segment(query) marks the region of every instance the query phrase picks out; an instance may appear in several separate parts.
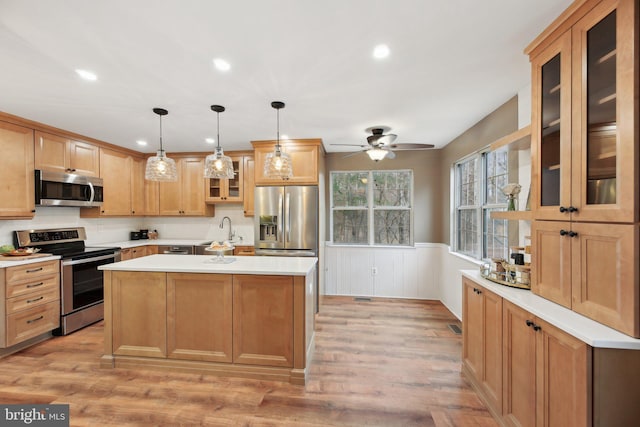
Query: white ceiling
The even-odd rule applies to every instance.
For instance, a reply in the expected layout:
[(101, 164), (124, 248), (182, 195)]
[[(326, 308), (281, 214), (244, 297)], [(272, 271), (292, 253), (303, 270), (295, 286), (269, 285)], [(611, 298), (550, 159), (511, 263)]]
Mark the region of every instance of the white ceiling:
[[(522, 49), (572, 2), (568, 0), (235, 0), (120, 0), (96, 1), (0, 0), (0, 110), (139, 151), (154, 152), (158, 147), (158, 117), (151, 111), (154, 106), (170, 110), (163, 120), (163, 140), (167, 151), (212, 151), (203, 139), (216, 136), (216, 118), (209, 105), (219, 103), (228, 109), (220, 115), (220, 138), (225, 151), (251, 149), (250, 141), (276, 138), (276, 113), (269, 103), (277, 99), (287, 104), (280, 112), (280, 132), (292, 138), (322, 138), (327, 152), (342, 151), (351, 147), (333, 147), (332, 143), (366, 144), (365, 128), (386, 124), (399, 136), (395, 143), (430, 143), (442, 147), (530, 83), (529, 62)], [(378, 43), (386, 43), (392, 52), (386, 60), (374, 60), (371, 52)], [(81, 80), (74, 71), (78, 68), (93, 71), (99, 78), (94, 83)], [(214, 57), (225, 58), (231, 65), (231, 70), (223, 74), (212, 65)], [(146, 148), (136, 145), (138, 138), (150, 142)]]

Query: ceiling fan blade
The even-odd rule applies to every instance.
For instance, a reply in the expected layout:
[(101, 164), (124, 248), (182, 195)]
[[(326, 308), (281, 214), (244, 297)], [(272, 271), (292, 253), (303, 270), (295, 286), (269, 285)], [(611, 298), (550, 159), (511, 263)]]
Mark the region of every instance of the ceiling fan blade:
[(392, 144), (387, 147), (394, 150), (410, 150), (429, 149), (434, 148), (433, 144), (408, 143), (406, 144)]
[(368, 147), (368, 145), (356, 144), (333, 144), (333, 143), (329, 145), (336, 146), (348, 146), (359, 147), (363, 148)]
[(342, 157), (342, 158), (346, 158), (354, 156), (359, 154), (363, 152), (364, 151), (358, 151), (356, 152), (352, 152), (347, 154), (343, 156)]
[(371, 144), (380, 145), (388, 145), (392, 143), (397, 137), (397, 135), (393, 134), (374, 134), (367, 137), (367, 141)]
[(397, 156), (396, 155), (393, 151), (389, 150), (387, 150), (387, 153), (386, 158), (389, 159), (393, 159)]

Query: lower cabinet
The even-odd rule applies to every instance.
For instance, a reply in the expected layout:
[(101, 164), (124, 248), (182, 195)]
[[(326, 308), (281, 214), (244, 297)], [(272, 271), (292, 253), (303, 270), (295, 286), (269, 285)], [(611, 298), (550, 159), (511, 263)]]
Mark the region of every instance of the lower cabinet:
[(154, 253), (152, 248), (147, 246), (135, 246), (137, 247), (125, 248), (121, 249), (121, 260), (123, 261), (143, 257)]
[(501, 414), (502, 399), (502, 298), (466, 279), (463, 279), (463, 321), (465, 325), (463, 329), (463, 364), (468, 373), (479, 380), (479, 385), (482, 389), (486, 398), (490, 402), (490, 406), (497, 411), (496, 415)]
[(167, 273), (167, 352), (169, 358), (193, 360), (201, 360), (232, 363), (232, 298), (233, 284), (232, 275), (218, 274)]
[(590, 420), (590, 395), (587, 382), (591, 372), (591, 349), (588, 345), (556, 328), (507, 301), (504, 301), (503, 322), (503, 380), (503, 418), (507, 426), (586, 426)]
[(293, 278), (289, 276), (234, 275), (233, 304), (233, 327), (234, 331), (233, 344), (234, 363), (275, 366), (293, 367)]
[(0, 270), (0, 294), (3, 298), (3, 302), (0, 308), (0, 320), (3, 324), (0, 328), (0, 348), (10, 347), (53, 330), (59, 327), (60, 317), (59, 261), (55, 260), (9, 267)]

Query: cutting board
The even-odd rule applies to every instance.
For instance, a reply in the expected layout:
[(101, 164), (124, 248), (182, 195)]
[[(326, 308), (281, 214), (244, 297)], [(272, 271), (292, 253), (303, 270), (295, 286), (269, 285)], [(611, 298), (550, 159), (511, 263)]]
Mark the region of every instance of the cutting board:
[(20, 256), (2, 256), (0, 257), (0, 261), (20, 261), (37, 258), (47, 257), (52, 256), (52, 254), (44, 253), (35, 253), (35, 254)]

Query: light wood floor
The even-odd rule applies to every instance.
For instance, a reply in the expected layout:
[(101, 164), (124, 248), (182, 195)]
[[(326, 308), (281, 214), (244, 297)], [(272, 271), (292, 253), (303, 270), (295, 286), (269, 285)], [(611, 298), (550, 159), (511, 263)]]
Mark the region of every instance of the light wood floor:
[(68, 336), (55, 338), (0, 360), (0, 403), (70, 403), (71, 426), (90, 425), (127, 425), (294, 426), (497, 426), (460, 371), (461, 337), (452, 333), (447, 325), (460, 323), (441, 303), (394, 300), (355, 301), (345, 297), (324, 297), (317, 320), (315, 353), (306, 387), (285, 383), (227, 378), (205, 375), (99, 368), (103, 337), (101, 322)]

